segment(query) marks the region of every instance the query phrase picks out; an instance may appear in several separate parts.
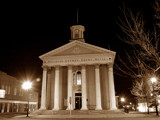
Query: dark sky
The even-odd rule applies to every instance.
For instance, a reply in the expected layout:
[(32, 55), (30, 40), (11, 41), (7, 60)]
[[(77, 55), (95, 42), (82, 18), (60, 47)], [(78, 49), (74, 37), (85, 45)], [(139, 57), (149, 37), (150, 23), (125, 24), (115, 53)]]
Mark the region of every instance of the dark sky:
[[(29, 5), (26, 3), (22, 3), (19, 5), (5, 4), (1, 17), (1, 32), (0, 57), (0, 70), (5, 72), (8, 74), (16, 77), (20, 80), (25, 79), (28, 75), (32, 77), (32, 79), (39, 77), (41, 78), (42, 72), (42, 67), (41, 69), (42, 62), (39, 58), (39, 56), (56, 48), (68, 43), (70, 39), (70, 26), (77, 24), (77, 7), (78, 9), (78, 24), (83, 25), (85, 28), (84, 37), (86, 42), (97, 46), (112, 50), (117, 52), (117, 55), (125, 56), (124, 51), (129, 49), (126, 44), (125, 44), (117, 38), (117, 34), (122, 34), (116, 22), (118, 21), (118, 17), (124, 17), (119, 8), (123, 6), (123, 4), (128, 8), (130, 8), (134, 11), (140, 11), (143, 13), (145, 21), (149, 24), (152, 20), (152, 7), (154, 0), (114, 0), (106, 1), (102, 0), (97, 2), (91, 1), (78, 1), (67, 3), (62, 2), (64, 1), (52, 3), (46, 2), (29, 3)], [(125, 78), (115, 75), (115, 85), (117, 94), (123, 94), (130, 93), (128, 89), (131, 85), (132, 81), (128, 78)]]

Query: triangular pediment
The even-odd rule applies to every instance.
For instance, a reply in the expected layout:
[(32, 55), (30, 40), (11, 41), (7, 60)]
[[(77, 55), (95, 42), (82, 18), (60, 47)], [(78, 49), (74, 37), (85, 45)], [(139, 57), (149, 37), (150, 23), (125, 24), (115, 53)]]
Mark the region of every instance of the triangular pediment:
[(74, 41), (73, 41), (60, 47), (53, 50), (47, 53), (40, 56), (41, 59), (48, 57), (60, 56), (64, 56), (79, 55), (94, 54), (107, 54), (105, 53), (111, 54), (115, 54), (115, 52), (109, 50), (93, 45), (83, 42), (81, 42), (76, 40)]

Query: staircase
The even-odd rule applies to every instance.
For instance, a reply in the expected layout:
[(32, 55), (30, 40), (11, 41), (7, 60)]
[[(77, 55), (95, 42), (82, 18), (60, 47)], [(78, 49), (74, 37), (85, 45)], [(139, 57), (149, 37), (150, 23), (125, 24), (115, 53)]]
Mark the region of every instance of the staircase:
[[(119, 110), (71, 110), (71, 114), (74, 115), (93, 115), (108, 114), (122, 114), (123, 112)], [(35, 115), (69, 115), (70, 113), (70, 111), (68, 110), (60, 110), (56, 111), (50, 110), (38, 110), (33, 112), (30, 114)]]

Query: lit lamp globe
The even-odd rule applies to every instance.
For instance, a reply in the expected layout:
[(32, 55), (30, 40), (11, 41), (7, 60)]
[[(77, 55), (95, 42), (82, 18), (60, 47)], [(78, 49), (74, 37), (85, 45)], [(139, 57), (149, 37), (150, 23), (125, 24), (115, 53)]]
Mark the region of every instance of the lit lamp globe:
[(125, 102), (125, 98), (122, 97), (121, 100), (121, 102)]
[(32, 88), (32, 83), (29, 81), (27, 81), (23, 83), (22, 86), (23, 89), (28, 90), (31, 88)]
[(158, 80), (154, 77), (152, 77), (151, 80), (152, 84), (156, 82)]

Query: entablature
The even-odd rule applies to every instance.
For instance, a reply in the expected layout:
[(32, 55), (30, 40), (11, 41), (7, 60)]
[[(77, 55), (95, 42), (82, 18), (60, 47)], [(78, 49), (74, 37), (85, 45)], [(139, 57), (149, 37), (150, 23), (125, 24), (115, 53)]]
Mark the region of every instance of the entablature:
[(78, 55), (62, 56), (56, 56), (48, 57), (43, 60), (43, 66), (54, 66), (58, 65), (63, 66), (76, 65), (74, 66), (85, 64), (85, 65), (100, 64), (105, 64), (114, 63), (114, 57), (116, 57), (112, 54), (90, 54), (86, 55)]

